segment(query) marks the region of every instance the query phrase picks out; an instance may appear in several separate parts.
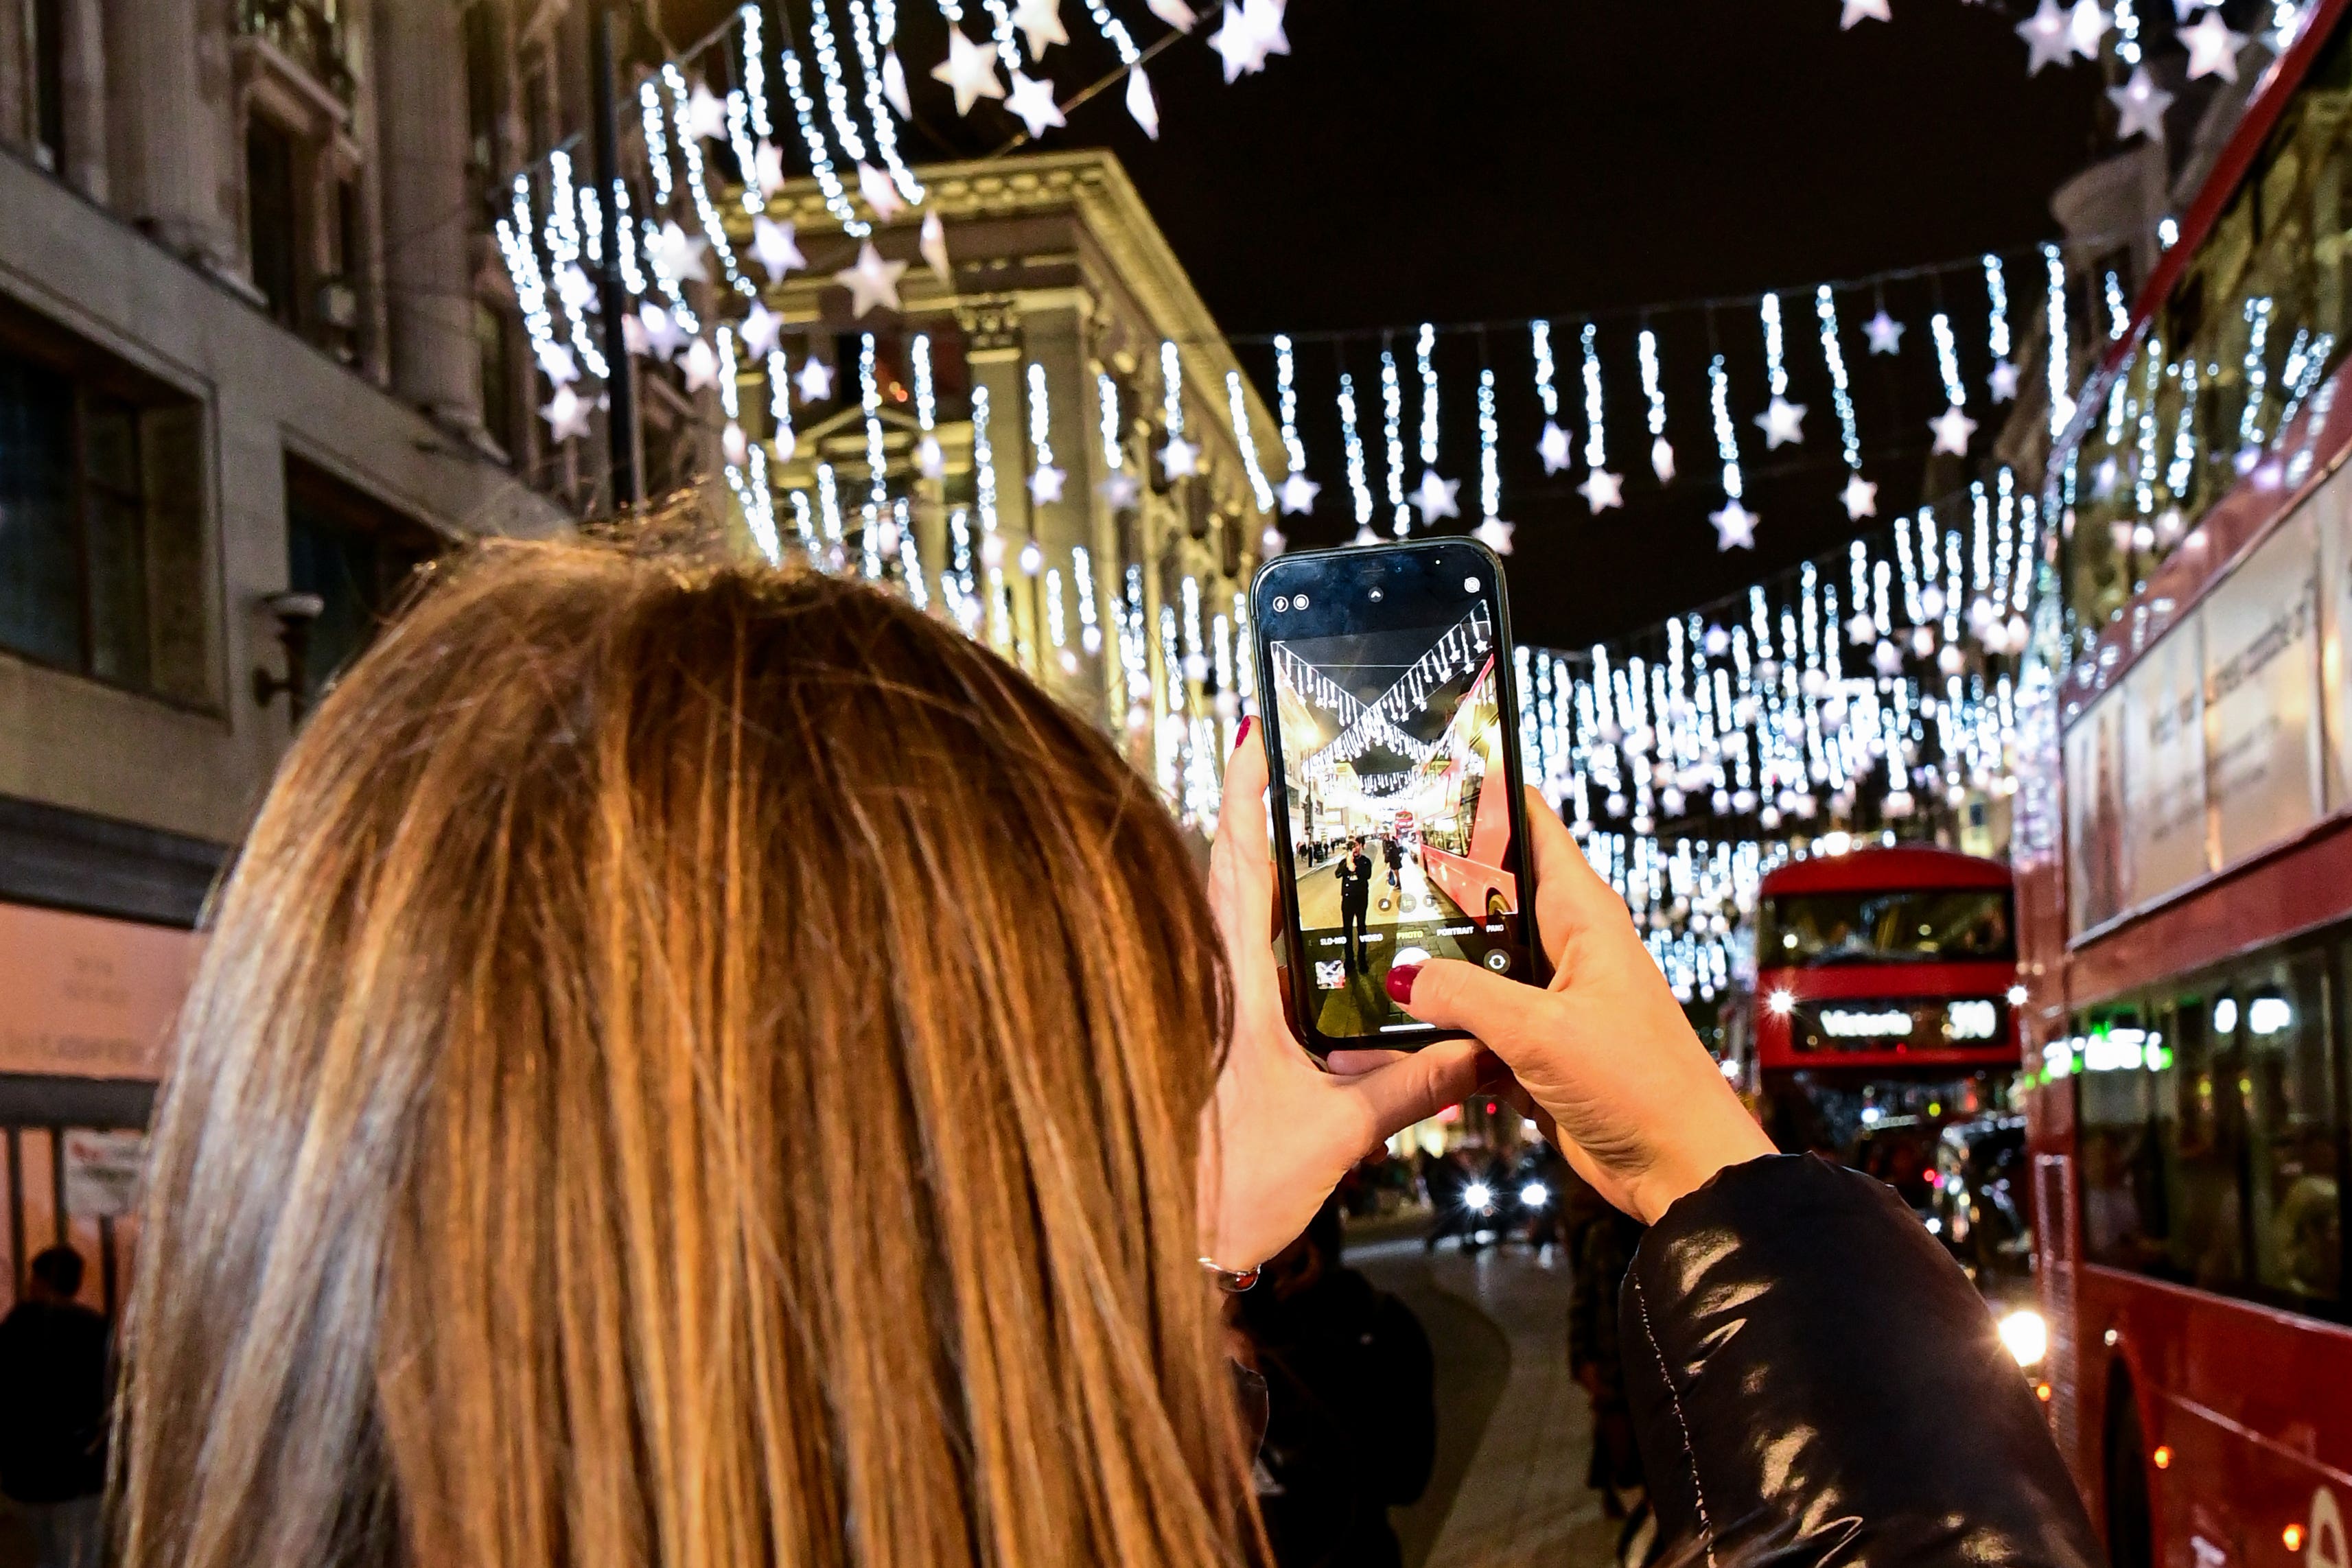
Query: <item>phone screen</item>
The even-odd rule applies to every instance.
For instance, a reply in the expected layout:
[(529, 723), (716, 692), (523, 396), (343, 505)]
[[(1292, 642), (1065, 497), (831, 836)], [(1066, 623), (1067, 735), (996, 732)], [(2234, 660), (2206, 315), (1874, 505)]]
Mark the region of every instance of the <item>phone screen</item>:
[(1271, 716), (1275, 821), (1286, 899), (1292, 998), (1312, 1045), (1412, 1046), (1441, 1036), (1392, 1002), (1382, 982), (1391, 967), (1433, 957), (1465, 959), (1520, 979), (1534, 979), (1526, 881), (1508, 635), (1497, 562), (1481, 547), (1454, 540), (1280, 558), (1262, 571), (1254, 595), (1264, 712)]

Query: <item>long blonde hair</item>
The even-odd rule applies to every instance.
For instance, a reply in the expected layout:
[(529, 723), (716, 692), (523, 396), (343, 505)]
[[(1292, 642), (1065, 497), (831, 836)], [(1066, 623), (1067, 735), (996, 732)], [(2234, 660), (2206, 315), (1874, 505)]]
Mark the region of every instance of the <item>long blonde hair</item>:
[(448, 568), (327, 697), (286, 760), (224, 894), (159, 1117), (131, 1312), (117, 1535), (132, 1568), (367, 1565), (1202, 1564), (1239, 1561), (1254, 1531), (1231, 1384), (1195, 1256), (1193, 1161), (1230, 1004), (1211, 916), (1175, 828), (1105, 738), (1001, 661), (879, 591), (820, 577), (648, 559), (603, 546), (495, 544)]

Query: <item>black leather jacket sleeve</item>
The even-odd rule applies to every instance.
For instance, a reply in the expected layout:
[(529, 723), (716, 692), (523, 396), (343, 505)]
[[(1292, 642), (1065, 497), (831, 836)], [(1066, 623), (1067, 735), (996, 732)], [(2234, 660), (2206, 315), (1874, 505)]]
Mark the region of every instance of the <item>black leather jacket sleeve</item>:
[(1809, 1155), (1763, 1157), (1728, 1169), (1672, 1207), (1643, 1240), (1623, 1286), (1622, 1338), (1630, 1399), (1662, 1537), (1675, 1560), (1718, 1568), (1859, 1563), (1960, 1568), (2095, 1568), (2105, 1560), (2029, 1384), (2000, 1343), (1990, 1312), (1966, 1278), (1889, 1187)]

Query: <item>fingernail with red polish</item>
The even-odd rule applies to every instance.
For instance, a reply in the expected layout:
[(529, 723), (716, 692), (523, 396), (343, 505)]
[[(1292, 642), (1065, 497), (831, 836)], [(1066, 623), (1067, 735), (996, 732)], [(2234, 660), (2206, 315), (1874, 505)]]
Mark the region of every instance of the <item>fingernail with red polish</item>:
[(1237, 751), (1247, 740), (1255, 716), (1244, 716), (1237, 727), (1234, 745)]
[(1410, 1005), (1414, 980), (1422, 965), (1412, 963), (1395, 966), (1389, 969), (1384, 979), (1384, 987), (1392, 999), (1401, 1005)]

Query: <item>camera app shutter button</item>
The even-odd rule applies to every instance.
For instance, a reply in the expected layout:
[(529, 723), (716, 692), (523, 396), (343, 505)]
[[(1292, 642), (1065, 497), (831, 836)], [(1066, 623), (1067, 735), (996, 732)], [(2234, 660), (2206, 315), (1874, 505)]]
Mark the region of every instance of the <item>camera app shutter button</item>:
[(1507, 970), (1510, 964), (1510, 956), (1507, 951), (1500, 949), (1492, 949), (1485, 956), (1484, 962), (1489, 969), (1498, 973)]

